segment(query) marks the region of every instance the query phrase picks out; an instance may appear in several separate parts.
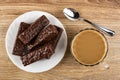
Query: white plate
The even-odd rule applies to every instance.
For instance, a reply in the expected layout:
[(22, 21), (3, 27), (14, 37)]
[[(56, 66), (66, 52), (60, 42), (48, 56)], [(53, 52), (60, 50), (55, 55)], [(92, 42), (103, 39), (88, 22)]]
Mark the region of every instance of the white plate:
[[(64, 56), (66, 50), (67, 44), (67, 35), (63, 25), (62, 24), (57, 18), (50, 14), (46, 12), (38, 11), (30, 11), (32, 12), (28, 12), (21, 15), (13, 21), (11, 25), (10, 25), (6, 35), (5, 44), (6, 42), (6, 49), (9, 57), (14, 64), (19, 68), (25, 71), (30, 72), (37, 73), (39, 72), (43, 72), (51, 69), (57, 65), (62, 59)], [(16, 56), (12, 54), (12, 52), (14, 45), (15, 41), (19, 26), (21, 22), (31, 23), (33, 22), (42, 15), (45, 15), (50, 21), (50, 23), (58, 26), (64, 30), (62, 34), (55, 50), (55, 52), (51, 57), (50, 59), (43, 59), (34, 63), (31, 64), (27, 66), (23, 66), (23, 65), (21, 61), (19, 56)]]

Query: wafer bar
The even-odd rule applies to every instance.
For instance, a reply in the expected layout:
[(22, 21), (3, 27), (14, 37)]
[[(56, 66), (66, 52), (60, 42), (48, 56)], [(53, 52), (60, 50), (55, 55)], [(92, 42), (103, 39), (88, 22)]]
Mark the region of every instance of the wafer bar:
[(24, 66), (28, 65), (39, 60), (43, 58), (49, 57), (49, 54), (50, 56), (53, 52), (53, 48), (51, 44), (47, 44), (47, 45), (42, 46), (38, 49), (31, 52), (30, 53), (25, 55), (21, 57), (22, 62)]
[(51, 43), (53, 46), (54, 51), (60, 38), (63, 31), (64, 30), (60, 28), (55, 25), (54, 25), (57, 29), (58, 33), (57, 37), (54, 38), (51, 42)]
[(25, 46), (21, 41), (21, 40), (18, 39), (18, 35), (20, 34), (31, 25), (23, 22), (22, 23), (21, 21), (20, 26), (18, 30), (18, 32), (14, 46), (12, 54), (13, 53), (15, 55), (22, 56), (23, 55), (23, 51)]
[[(54, 25), (57, 29), (58, 31), (58, 35), (49, 42), (47, 43), (50, 44), (51, 44), (53, 49), (53, 53), (50, 54), (45, 58), (48, 59), (51, 57), (51, 56), (55, 51), (57, 45), (63, 31), (64, 30)], [(46, 53), (46, 55), (47, 55), (47, 54)]]
[(49, 41), (55, 37), (57, 36), (58, 32), (56, 26), (52, 25), (50, 25), (46, 28), (45, 28), (39, 33), (37, 38), (33, 44), (28, 45), (28, 50), (32, 49), (34, 47), (39, 44), (45, 43)]
[(38, 18), (35, 22), (31, 24), (31, 26), (19, 35), (19, 39), (25, 44), (29, 43), (43, 28), (49, 24), (49, 20), (46, 18), (47, 17), (43, 15), (42, 17)]

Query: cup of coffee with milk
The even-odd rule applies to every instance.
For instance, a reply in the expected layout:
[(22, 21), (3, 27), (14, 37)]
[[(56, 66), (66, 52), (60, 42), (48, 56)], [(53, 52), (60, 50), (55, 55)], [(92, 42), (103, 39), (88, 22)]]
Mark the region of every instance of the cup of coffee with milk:
[(103, 34), (97, 30), (93, 29), (89, 29), (91, 28), (82, 30), (74, 36), (74, 37), (71, 44), (71, 52), (72, 54), (78, 62), (84, 65), (89, 65), (89, 66), (98, 64), (98, 63), (102, 62), (105, 57), (106, 57), (108, 50), (108, 44), (107, 40)]
[(71, 43), (71, 52), (74, 57), (80, 64), (88, 66), (92, 66), (97, 64), (103, 61), (106, 56), (108, 52), (108, 43), (106, 38), (103, 33), (104, 33), (110, 36), (114, 36), (115, 32), (116, 31), (111, 30), (99, 25), (84, 18), (80, 16), (79, 12), (72, 8), (65, 8), (63, 11), (64, 15), (70, 20), (75, 21), (81, 20), (86, 22), (87, 23), (91, 24), (92, 26), (96, 28), (97, 29), (89, 28), (83, 30), (79, 30), (81, 31), (75, 35)]

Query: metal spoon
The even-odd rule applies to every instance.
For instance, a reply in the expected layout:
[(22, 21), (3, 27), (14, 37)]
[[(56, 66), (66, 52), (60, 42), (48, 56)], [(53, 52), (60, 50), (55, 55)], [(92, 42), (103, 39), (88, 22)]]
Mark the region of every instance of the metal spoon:
[(65, 8), (63, 11), (64, 15), (69, 19), (73, 21), (80, 20), (82, 20), (92, 25), (99, 30), (104, 33), (110, 36), (114, 36), (115, 32), (116, 31), (111, 30), (99, 25), (88, 20), (81, 17), (80, 16), (79, 12), (78, 12), (75, 10), (71, 8)]

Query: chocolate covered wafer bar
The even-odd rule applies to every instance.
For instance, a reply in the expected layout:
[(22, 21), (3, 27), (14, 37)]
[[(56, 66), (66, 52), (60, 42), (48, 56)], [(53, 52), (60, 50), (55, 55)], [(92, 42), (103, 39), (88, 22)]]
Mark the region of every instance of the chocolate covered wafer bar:
[(21, 21), (20, 26), (18, 30), (18, 32), (14, 46), (12, 54), (13, 53), (15, 55), (22, 56), (23, 55), (23, 51), (25, 46), (21, 41), (21, 40), (18, 39), (18, 35), (20, 34), (31, 25), (23, 22), (22, 23)]
[(29, 43), (43, 28), (49, 24), (49, 20), (46, 18), (47, 17), (43, 15), (42, 17), (38, 18), (35, 22), (31, 24), (31, 26), (19, 35), (19, 39), (25, 44)]
[(51, 44), (47, 44), (47, 45), (42, 46), (38, 49), (33, 51), (28, 54), (25, 55), (21, 57), (22, 62), (24, 66), (28, 65), (39, 60), (50, 56), (53, 52), (53, 48)]
[[(53, 53), (51, 53), (51, 55), (47, 56), (46, 59), (49, 59), (51, 56), (55, 51), (57, 45), (63, 31), (64, 30), (60, 28), (56, 26), (56, 27), (58, 31), (58, 35), (49, 42), (47, 43), (50, 44), (51, 44), (53, 48)], [(54, 24), (54, 26), (55, 26), (55, 25)]]
[(22, 56), (21, 59), (24, 66), (28, 65), (32, 63), (40, 60), (40, 59), (47, 58), (47, 59), (51, 57), (51, 55), (55, 52), (55, 48), (59, 40), (63, 30), (61, 28), (57, 27), (56, 26), (58, 33), (58, 35), (50, 41), (44, 45), (43, 46), (39, 46), (39, 45), (35, 47), (36, 49), (26, 55)]
[(48, 27), (44, 29), (39, 33), (37, 38), (34, 43), (35, 44), (32, 44), (28, 45), (28, 50), (32, 49), (34, 47), (39, 44), (42, 44), (43, 42), (43, 44), (49, 41), (55, 37), (57, 36), (58, 32), (57, 28), (55, 28), (57, 27), (53, 25), (49, 25)]
[(53, 26), (56, 26), (58, 33), (57, 37), (54, 38), (51, 42), (52, 46), (53, 44), (53, 47), (54, 51), (60, 38), (63, 31), (64, 30), (60, 28), (55, 25)]

